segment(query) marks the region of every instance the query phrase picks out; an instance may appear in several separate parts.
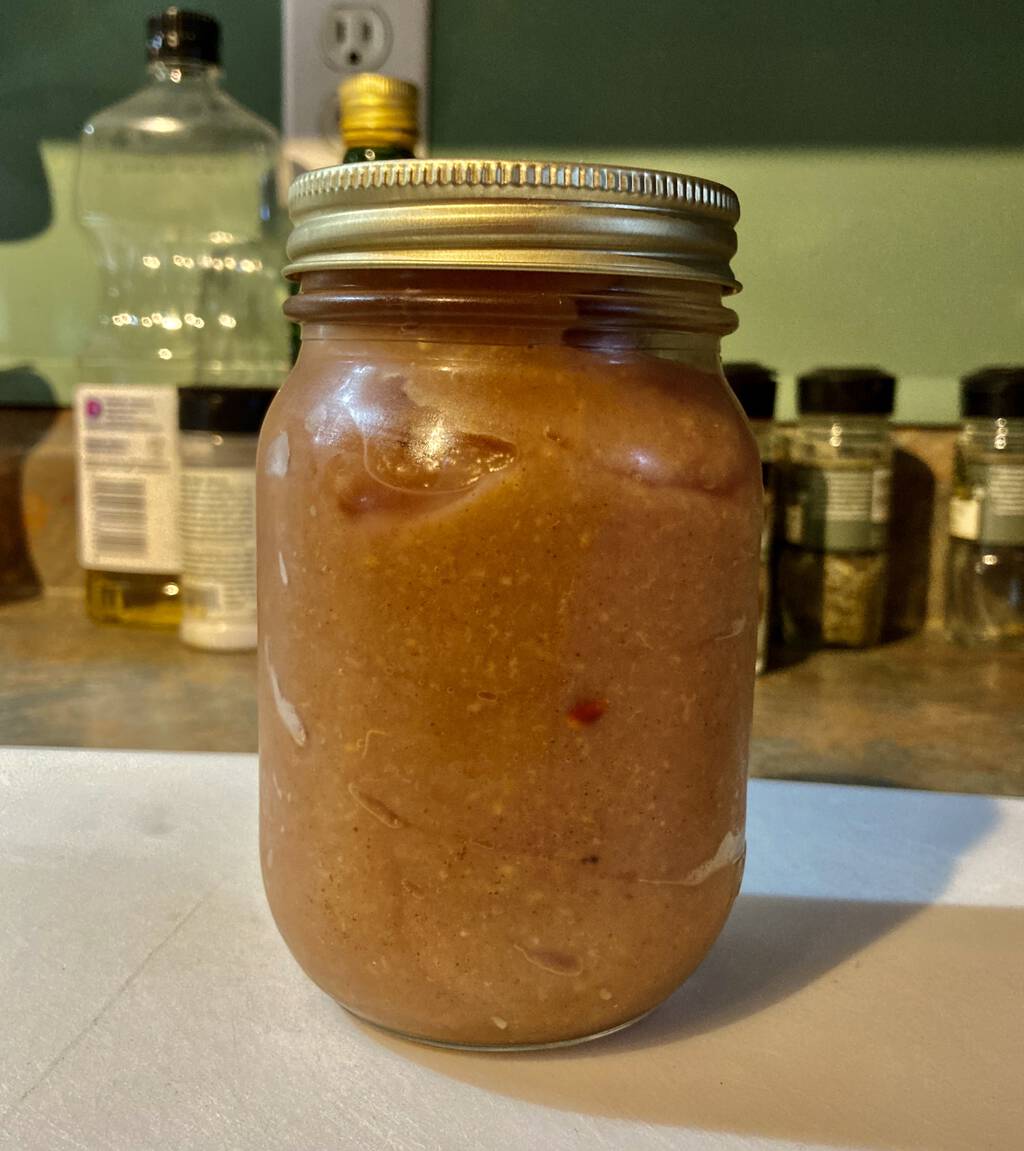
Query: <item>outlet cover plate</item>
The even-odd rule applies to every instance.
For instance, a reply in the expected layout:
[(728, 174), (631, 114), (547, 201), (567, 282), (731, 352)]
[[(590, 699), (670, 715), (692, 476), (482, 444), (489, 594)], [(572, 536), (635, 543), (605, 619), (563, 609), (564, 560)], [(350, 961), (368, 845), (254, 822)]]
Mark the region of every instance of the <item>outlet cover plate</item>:
[(336, 147), (340, 144), (337, 128), (337, 87), (350, 73), (371, 70), (410, 81), (419, 86), (421, 145), (428, 139), (430, 18), (430, 0), (371, 0), (367, 4), (342, 0), (282, 0), (282, 122), (285, 138), (314, 138)]

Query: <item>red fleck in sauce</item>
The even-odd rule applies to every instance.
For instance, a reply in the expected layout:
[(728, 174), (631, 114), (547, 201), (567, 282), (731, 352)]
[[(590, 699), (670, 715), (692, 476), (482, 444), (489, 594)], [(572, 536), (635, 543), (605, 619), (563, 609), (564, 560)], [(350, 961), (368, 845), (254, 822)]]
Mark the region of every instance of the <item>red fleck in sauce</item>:
[(570, 726), (577, 728), (594, 724), (605, 714), (608, 704), (606, 700), (595, 698), (585, 698), (578, 701), (567, 713), (567, 719)]

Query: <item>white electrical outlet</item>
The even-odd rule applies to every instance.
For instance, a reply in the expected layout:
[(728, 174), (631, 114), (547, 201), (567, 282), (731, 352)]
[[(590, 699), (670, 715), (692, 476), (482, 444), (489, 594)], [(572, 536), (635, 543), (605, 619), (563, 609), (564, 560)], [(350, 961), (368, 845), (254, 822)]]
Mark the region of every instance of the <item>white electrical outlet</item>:
[(427, 138), (430, 0), (375, 0), (363, 4), (338, 0), (282, 0), (282, 123), (286, 138), (312, 138), (338, 146), (338, 114), (337, 87), (346, 76), (359, 71), (376, 71), (415, 83), (419, 87), (421, 141)]
[(333, 6), (325, 15), (321, 34), (324, 58), (333, 71), (340, 73), (359, 70), (375, 71), (383, 66), (391, 49), (393, 38), (390, 22), (384, 13), (372, 6), (356, 6), (340, 3)]

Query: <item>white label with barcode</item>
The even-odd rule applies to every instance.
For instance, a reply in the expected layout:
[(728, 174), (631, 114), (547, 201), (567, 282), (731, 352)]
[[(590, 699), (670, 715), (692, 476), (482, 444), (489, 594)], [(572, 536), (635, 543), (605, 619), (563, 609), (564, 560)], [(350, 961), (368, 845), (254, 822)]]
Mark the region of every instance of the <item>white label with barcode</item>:
[(177, 518), (179, 475), (177, 444), (177, 390), (163, 386), (82, 384), (76, 389), (74, 401), (78, 488), (78, 551), (80, 564), (87, 569), (125, 572), (178, 573), (181, 563)]
[(187, 617), (209, 620), (256, 617), (256, 550), (255, 473), (253, 468), (211, 468), (186, 466), (182, 471), (181, 510), (183, 612)]

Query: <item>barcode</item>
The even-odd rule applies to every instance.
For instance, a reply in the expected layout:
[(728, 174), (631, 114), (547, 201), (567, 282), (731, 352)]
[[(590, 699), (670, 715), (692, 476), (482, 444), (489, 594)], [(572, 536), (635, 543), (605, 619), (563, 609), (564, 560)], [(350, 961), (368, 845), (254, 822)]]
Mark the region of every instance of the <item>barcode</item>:
[(128, 454), (129, 442), (125, 437), (103, 437), (92, 435), (84, 438), (85, 451), (88, 456), (95, 455), (111, 455), (124, 456)]
[(91, 487), (92, 518), (94, 546), (99, 552), (133, 556), (144, 555), (147, 549), (147, 506), (145, 483), (140, 480), (101, 479), (94, 481)]

